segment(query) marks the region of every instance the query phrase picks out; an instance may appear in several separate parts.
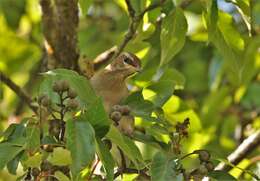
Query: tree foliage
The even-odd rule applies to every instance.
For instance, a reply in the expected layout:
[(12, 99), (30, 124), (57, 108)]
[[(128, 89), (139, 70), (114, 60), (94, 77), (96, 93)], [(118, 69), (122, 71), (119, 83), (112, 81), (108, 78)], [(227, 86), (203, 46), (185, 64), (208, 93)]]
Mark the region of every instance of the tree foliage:
[[(0, 5), (0, 122), (0, 180), (135, 180), (167, 181), (172, 180), (200, 180), (207, 177), (213, 180), (259, 180), (259, 168), (260, 121), (260, 1), (254, 0), (117, 0), (110, 1), (96, 0), (39, 0), (1, 0)], [(101, 98), (97, 96), (90, 83), (88, 77), (82, 69), (90, 71), (94, 61), (107, 55), (110, 62), (123, 51), (130, 51), (141, 59), (143, 71), (131, 77), (127, 81), (131, 93), (121, 104), (131, 111), (126, 114), (134, 117), (134, 126), (129, 134), (118, 128), (112, 115), (106, 112)]]

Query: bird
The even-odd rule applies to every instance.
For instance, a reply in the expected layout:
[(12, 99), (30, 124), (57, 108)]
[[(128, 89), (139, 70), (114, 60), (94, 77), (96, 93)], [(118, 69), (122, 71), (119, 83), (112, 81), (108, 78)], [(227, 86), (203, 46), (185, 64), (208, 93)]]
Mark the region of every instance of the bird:
[(136, 73), (141, 71), (141, 62), (139, 58), (135, 55), (129, 52), (123, 52), (111, 63), (108, 65), (103, 69), (97, 72), (90, 78), (90, 82), (96, 94), (102, 98), (103, 100), (104, 107), (106, 111), (106, 112), (110, 112), (113, 106), (118, 104), (129, 95), (129, 91), (126, 84), (126, 79), (130, 76)]

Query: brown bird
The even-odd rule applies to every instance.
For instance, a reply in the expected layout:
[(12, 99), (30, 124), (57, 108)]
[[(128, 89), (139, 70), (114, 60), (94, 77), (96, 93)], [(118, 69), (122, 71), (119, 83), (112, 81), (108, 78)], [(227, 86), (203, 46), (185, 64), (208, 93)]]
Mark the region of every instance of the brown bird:
[(133, 54), (131, 53), (125, 52), (120, 55), (110, 64), (102, 70), (96, 73), (91, 77), (90, 81), (97, 95), (102, 96), (104, 105), (107, 112), (110, 112), (112, 107), (115, 105), (119, 104), (122, 100), (128, 96), (128, 90), (125, 82), (126, 78), (135, 73), (140, 71), (141, 69), (141, 62), (139, 58)]

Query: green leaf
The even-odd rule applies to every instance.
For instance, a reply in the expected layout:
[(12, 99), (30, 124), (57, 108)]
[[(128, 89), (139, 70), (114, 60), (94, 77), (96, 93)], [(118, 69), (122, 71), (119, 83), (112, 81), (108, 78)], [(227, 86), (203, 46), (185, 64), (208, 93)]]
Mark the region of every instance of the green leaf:
[(114, 176), (114, 172), (115, 162), (110, 152), (104, 143), (98, 138), (96, 140), (96, 144), (97, 152), (98, 156), (101, 161), (106, 173), (106, 178), (108, 181), (112, 181)]
[[(26, 0), (1, 0), (0, 3), (0, 8), (4, 15), (7, 23), (9, 27), (10, 27), (15, 30), (19, 27), (19, 24), (23, 14), (25, 13), (26, 4)], [(10, 7), (12, 7), (12, 10), (10, 10)]]
[(111, 125), (110, 129), (107, 135), (105, 136), (109, 139), (115, 144), (121, 148), (122, 150), (131, 161), (133, 161), (133, 162), (137, 168), (141, 168), (140, 167), (139, 163), (143, 164), (143, 159), (139, 149), (138, 148), (132, 140), (125, 136), (121, 134), (117, 128), (112, 125)]
[(159, 81), (162, 80), (168, 81), (172, 81), (175, 86), (175, 89), (183, 89), (184, 87), (185, 82), (185, 78), (183, 74), (177, 70), (173, 68), (167, 68), (161, 77)]
[(244, 55), (241, 73), (242, 81), (243, 84), (247, 85), (255, 75), (259, 72), (260, 68), (260, 64), (258, 63), (257, 62), (260, 56), (258, 51), (257, 51), (260, 46), (260, 36), (258, 35), (259, 36), (255, 36), (249, 39), (245, 51), (243, 55)]
[(95, 130), (96, 137), (97, 136), (101, 138), (104, 137), (107, 132), (108, 132), (110, 123), (108, 116), (103, 106), (101, 98), (98, 98), (97, 100), (90, 105), (86, 111), (81, 115), (80, 116), (82, 119), (88, 121), (92, 125)]
[(151, 180), (154, 181), (162, 181), (177, 180), (177, 174), (175, 170), (177, 166), (177, 165), (176, 161), (167, 157), (167, 155), (161, 152), (158, 152), (154, 157), (152, 162), (151, 169)]
[(43, 155), (39, 153), (37, 153), (32, 156), (28, 157), (27, 153), (25, 151), (25, 154), (23, 156), (26, 158), (21, 159), (23, 167), (29, 168), (30, 167), (38, 167), (40, 166), (42, 161)]
[(67, 147), (70, 151), (72, 160), (71, 169), (73, 177), (74, 178), (78, 178), (79, 174), (83, 169), (91, 164), (94, 158), (95, 152), (95, 134), (94, 130), (90, 124), (90, 123), (77, 117), (73, 119), (69, 119), (66, 124), (66, 131)]
[(6, 164), (16, 157), (20, 152), (24, 150), (24, 148), (19, 146), (15, 146), (8, 142), (3, 142), (5, 143), (0, 143), (0, 170), (2, 170)]
[(56, 171), (54, 174), (55, 178), (56, 178), (60, 181), (70, 181), (70, 180), (64, 173), (60, 171)]
[(225, 64), (224, 64), (227, 75), (232, 84), (236, 86), (240, 85), (242, 80), (241, 74), (242, 66), (242, 60), (244, 48), (245, 47), (243, 38), (234, 26), (232, 16), (226, 13), (219, 11), (217, 7), (217, 1), (213, 0), (209, 7), (208, 15), (207, 20), (207, 26), (209, 39), (214, 45), (223, 57), (225, 60)]
[(241, 102), (242, 105), (249, 109), (253, 109), (255, 107), (260, 107), (260, 101), (259, 97), (260, 87), (260, 83), (254, 83), (250, 84), (246, 93), (242, 99)]
[(238, 180), (226, 172), (222, 171), (216, 170), (211, 172), (208, 174), (208, 176), (217, 180), (228, 181), (234, 181)]
[(92, 3), (92, 0), (79, 0), (79, 3), (82, 13), (84, 16), (87, 15), (88, 11), (89, 8)]
[(187, 31), (187, 22), (182, 10), (180, 8), (176, 8), (171, 12), (169, 13), (163, 21), (162, 25), (161, 36), (160, 34), (161, 44), (161, 58), (160, 65), (164, 65), (170, 62), (170, 61), (182, 48), (184, 46), (186, 33)]
[(71, 164), (72, 160), (71, 162), (71, 155), (69, 151), (70, 150), (65, 149), (61, 147), (57, 147), (56, 149), (55, 147), (53, 151), (48, 158), (48, 161), (54, 165), (63, 166), (65, 166)]
[(26, 128), (26, 149), (28, 149), (28, 150), (33, 152), (37, 150), (40, 146), (40, 132), (39, 125), (35, 123), (28, 123), (27, 127)]
[(16, 156), (15, 157), (15, 158), (11, 160), (11, 161), (7, 163), (7, 166), (8, 172), (14, 175), (16, 175), (16, 171), (21, 158), (23, 152), (21, 152)]
[(131, 107), (131, 111), (134, 115), (143, 117), (147, 117), (147, 116), (151, 115), (152, 112), (154, 108), (154, 106), (151, 101), (145, 100), (144, 99), (141, 91), (140, 91), (132, 93), (125, 101), (124, 104), (126, 104), (130, 106)]
[(79, 100), (82, 106), (86, 106), (96, 101), (97, 97), (89, 82), (86, 77), (81, 76), (77, 73), (71, 70), (63, 69), (56, 69), (47, 72), (42, 75), (45, 75), (45, 79), (40, 86), (39, 94), (45, 94), (50, 97), (50, 98), (53, 102), (57, 102), (58, 100), (58, 94), (57, 94), (52, 90), (52, 86), (55, 80), (67, 80), (72, 88), (77, 92)]
[(143, 93), (142, 91), (145, 100), (149, 100), (149, 101), (153, 102), (153, 103), (156, 107), (160, 107), (164, 105), (164, 104), (172, 95), (174, 91), (174, 87), (175, 85), (173, 81), (167, 80), (159, 80), (159, 81), (152, 84), (144, 89), (143, 88)]

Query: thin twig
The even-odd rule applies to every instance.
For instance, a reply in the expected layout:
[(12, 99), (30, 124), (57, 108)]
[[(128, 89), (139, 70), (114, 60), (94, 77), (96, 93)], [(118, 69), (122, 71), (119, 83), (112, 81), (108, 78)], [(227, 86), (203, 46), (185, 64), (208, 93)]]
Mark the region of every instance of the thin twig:
[(134, 18), (135, 16), (135, 11), (130, 1), (131, 0), (125, 0), (125, 2), (127, 6), (128, 12), (131, 18)]
[(37, 114), (37, 107), (32, 104), (33, 102), (29, 96), (16, 84), (2, 72), (0, 70), (0, 81), (6, 84), (9, 88), (15, 92), (17, 96), (19, 96), (22, 100), (26, 102), (26, 103), (35, 114)]
[(114, 57), (115, 58), (120, 55), (120, 54), (126, 46), (131, 39), (132, 39), (135, 34), (138, 27), (145, 13), (154, 9), (162, 6), (165, 1), (166, 0), (161, 0), (160, 2), (156, 2), (156, 3), (150, 5), (143, 10), (140, 14), (136, 15), (131, 4), (129, 0), (125, 0), (129, 14), (130, 18), (130, 21), (128, 29), (123, 41), (121, 41), (123, 42), (119, 45), (118, 50)]

